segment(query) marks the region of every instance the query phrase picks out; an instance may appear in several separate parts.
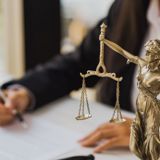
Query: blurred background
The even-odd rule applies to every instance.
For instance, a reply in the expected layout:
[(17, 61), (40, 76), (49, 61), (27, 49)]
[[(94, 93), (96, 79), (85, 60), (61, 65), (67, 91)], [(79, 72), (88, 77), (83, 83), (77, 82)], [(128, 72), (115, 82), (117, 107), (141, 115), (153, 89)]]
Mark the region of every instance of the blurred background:
[(110, 6), (113, 2), (113, 0), (48, 0), (0, 0), (0, 83), (2, 83), (9, 79), (21, 77), (27, 71), (33, 68), (38, 64), (42, 64), (58, 54), (67, 54), (67, 52), (74, 50), (76, 46), (80, 44), (84, 37), (87, 33), (89, 29), (93, 27), (100, 19), (106, 15)]

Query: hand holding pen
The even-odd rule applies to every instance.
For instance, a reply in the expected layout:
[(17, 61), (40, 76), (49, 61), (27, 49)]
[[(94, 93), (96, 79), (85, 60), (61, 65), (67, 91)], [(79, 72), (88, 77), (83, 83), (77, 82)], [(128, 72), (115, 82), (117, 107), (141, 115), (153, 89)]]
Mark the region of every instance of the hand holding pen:
[(20, 89), (9, 89), (1, 91), (0, 92), (0, 125), (6, 125), (10, 123), (16, 119), (18, 120), (23, 127), (26, 127), (26, 124), (22, 116), (22, 114), (26, 109), (29, 103), (29, 99), (27, 91), (23, 88), (18, 88)]

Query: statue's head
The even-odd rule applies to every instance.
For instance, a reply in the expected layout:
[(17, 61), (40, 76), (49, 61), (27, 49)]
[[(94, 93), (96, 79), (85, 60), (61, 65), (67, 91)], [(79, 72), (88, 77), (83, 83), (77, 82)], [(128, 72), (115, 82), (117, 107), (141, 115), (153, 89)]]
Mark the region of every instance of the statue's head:
[(151, 40), (149, 41), (145, 44), (146, 54), (145, 58), (148, 63), (148, 65), (149, 69), (154, 70), (160, 70), (160, 40), (156, 40), (158, 39), (154, 40)]

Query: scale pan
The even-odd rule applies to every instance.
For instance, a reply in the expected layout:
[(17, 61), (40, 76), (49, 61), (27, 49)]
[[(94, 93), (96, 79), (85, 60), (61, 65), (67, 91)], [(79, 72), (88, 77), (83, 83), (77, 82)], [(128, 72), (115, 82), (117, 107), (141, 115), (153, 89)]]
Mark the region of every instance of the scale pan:
[(112, 119), (108, 122), (113, 123), (123, 123), (127, 120), (125, 119)]
[(84, 115), (80, 115), (76, 117), (76, 120), (85, 120), (91, 118), (93, 116), (90, 114), (82, 114)]

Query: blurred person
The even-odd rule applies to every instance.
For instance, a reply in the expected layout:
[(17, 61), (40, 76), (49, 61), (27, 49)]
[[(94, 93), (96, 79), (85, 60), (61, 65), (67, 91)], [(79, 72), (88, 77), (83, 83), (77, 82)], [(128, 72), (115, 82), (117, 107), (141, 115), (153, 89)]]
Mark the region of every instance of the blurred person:
[[(78, 90), (81, 86), (81, 78), (79, 74), (80, 72), (84, 73), (88, 70), (94, 70), (98, 64), (99, 58), (99, 36), (101, 23), (104, 22), (107, 26), (106, 38), (109, 39), (118, 44), (126, 50), (138, 56), (142, 56), (145, 54), (144, 45), (147, 40), (160, 38), (160, 5), (159, 0), (136, 0), (132, 1), (124, 0), (116, 0), (111, 7), (108, 15), (97, 24), (86, 36), (81, 44), (72, 52), (66, 55), (59, 55), (49, 62), (32, 70), (19, 80), (14, 80), (2, 85), (2, 89), (7, 97), (8, 101), (0, 104), (0, 124), (3, 125), (7, 124), (13, 121), (15, 118), (11, 111), (15, 108), (20, 112), (24, 112), (28, 110), (34, 110), (48, 103), (66, 95), (74, 90)], [(79, 141), (84, 146), (94, 146), (94, 152), (102, 152), (108, 149), (119, 147), (129, 147), (130, 127), (133, 119), (125, 118), (128, 120), (122, 124), (105, 123), (100, 126), (94, 131)], [(133, 64), (127, 64), (125, 59), (106, 47), (105, 62), (109, 71), (117, 73), (118, 76), (123, 76), (123, 82), (121, 85), (121, 92), (120, 103), (122, 108), (129, 111), (135, 111), (135, 104), (132, 102), (135, 98), (137, 94), (136, 86), (134, 81), (135, 77), (136, 69)], [(108, 79), (89, 78), (87, 81), (87, 87), (94, 87), (98, 82), (97, 96), (97, 100), (113, 107), (116, 99), (116, 85), (112, 80)]]

